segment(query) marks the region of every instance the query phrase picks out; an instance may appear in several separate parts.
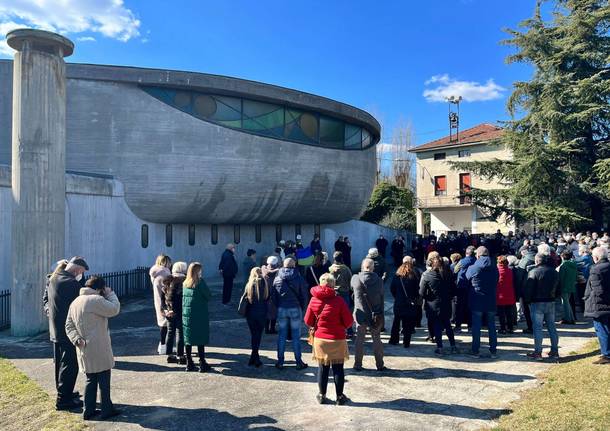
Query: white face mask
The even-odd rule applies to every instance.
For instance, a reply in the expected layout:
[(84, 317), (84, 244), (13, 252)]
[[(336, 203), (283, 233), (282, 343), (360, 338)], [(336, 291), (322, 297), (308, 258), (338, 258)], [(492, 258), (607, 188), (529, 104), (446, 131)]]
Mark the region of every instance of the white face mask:
[(83, 273), (78, 274), (76, 277), (75, 277), (77, 281), (81, 282), (79, 281), (81, 281), (83, 277)]

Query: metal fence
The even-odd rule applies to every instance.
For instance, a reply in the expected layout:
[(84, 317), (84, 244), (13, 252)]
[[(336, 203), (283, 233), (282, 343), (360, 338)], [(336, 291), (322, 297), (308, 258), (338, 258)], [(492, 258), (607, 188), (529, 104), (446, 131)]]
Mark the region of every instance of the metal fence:
[[(94, 274), (104, 278), (106, 285), (112, 288), (119, 298), (126, 298), (135, 296), (152, 291), (152, 287), (150, 278), (148, 274), (150, 268), (144, 267), (137, 267), (136, 269), (125, 271), (98, 274)], [(10, 328), (10, 302), (11, 294), (10, 290), (0, 291), (0, 330)]]

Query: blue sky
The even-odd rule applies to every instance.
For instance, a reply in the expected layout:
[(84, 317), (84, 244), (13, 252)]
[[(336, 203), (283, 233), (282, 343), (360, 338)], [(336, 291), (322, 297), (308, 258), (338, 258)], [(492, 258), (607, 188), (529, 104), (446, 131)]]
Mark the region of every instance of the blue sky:
[[(430, 100), (440, 99), (449, 92), (461, 92), (466, 99), (461, 106), (461, 128), (506, 119), (506, 100), (514, 81), (528, 79), (531, 70), (521, 65), (506, 65), (504, 59), (512, 50), (499, 42), (507, 37), (502, 28), (513, 27), (533, 14), (535, 0), (495, 0), (379, 1), (315, 0), (296, 2), (272, 0), (213, 1), (109, 0), (0, 0), (0, 33), (25, 25), (62, 32), (76, 43), (75, 54), (68, 60), (73, 62), (127, 65), (185, 70), (226, 75), (266, 82), (329, 97), (367, 110), (383, 124), (383, 142), (389, 142), (395, 126), (408, 121), (412, 123), (418, 145), (447, 133), (447, 103)], [(0, 40), (0, 57), (10, 57), (11, 51)]]

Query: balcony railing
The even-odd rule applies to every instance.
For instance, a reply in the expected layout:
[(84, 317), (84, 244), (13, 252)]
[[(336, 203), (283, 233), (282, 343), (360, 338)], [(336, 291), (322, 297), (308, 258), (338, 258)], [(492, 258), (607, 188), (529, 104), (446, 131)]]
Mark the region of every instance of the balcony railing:
[(472, 199), (470, 196), (460, 195), (454, 196), (436, 196), (432, 197), (418, 198), (416, 202), (417, 208), (432, 208), (451, 207), (472, 206)]

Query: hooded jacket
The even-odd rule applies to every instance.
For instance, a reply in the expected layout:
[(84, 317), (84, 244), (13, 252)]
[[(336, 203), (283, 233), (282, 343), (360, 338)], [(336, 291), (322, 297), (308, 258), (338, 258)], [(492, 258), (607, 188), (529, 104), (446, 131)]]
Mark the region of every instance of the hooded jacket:
[(496, 311), (496, 290), (499, 276), (497, 270), (496, 265), (492, 264), (491, 259), (487, 256), (482, 256), (477, 259), (475, 263), (469, 267), (466, 273), (466, 278), (471, 281), (472, 286), (469, 293), (469, 304), (472, 311), (483, 312), (491, 312)]
[(329, 271), (335, 278), (336, 282), (336, 286), (335, 289), (338, 295), (348, 295), (352, 292), (351, 285), (352, 271), (345, 265), (336, 263), (330, 266)]
[(281, 268), (277, 273), (273, 283), (273, 301), (277, 308), (297, 308), (304, 310), (308, 296), (308, 287), (305, 281), (298, 271), (294, 268)]
[(69, 308), (72, 302), (78, 297), (81, 286), (74, 276), (74, 275), (64, 270), (62, 270), (49, 279), (47, 299), (50, 341), (57, 343), (71, 343), (66, 334), (65, 326)]
[(165, 302), (163, 290), (163, 279), (171, 274), (170, 270), (163, 266), (155, 265), (150, 269), (149, 274), (151, 279), (154, 297), (154, 303), (156, 315), (157, 325), (161, 327), (165, 326), (167, 322), (165, 315)]
[(610, 315), (610, 263), (608, 259), (603, 259), (591, 267), (589, 277), (584, 295), (585, 303), (585, 310), (584, 315), (587, 317), (599, 318)]
[(84, 373), (97, 373), (111, 369), (114, 365), (114, 361), (110, 335), (108, 329), (108, 319), (117, 315), (120, 310), (120, 304), (116, 295), (113, 291), (106, 297), (100, 295), (96, 290), (87, 287), (80, 289), (80, 295), (74, 300), (70, 306), (65, 326), (66, 333), (72, 344), (76, 345), (79, 339), (85, 340), (85, 347), (77, 347), (77, 357), (80, 371)]
[(373, 326), (372, 314), (379, 315), (384, 315), (384, 298), (383, 281), (375, 272), (362, 272), (352, 276), (351, 284), (354, 294), (354, 318), (359, 325)]
[(315, 286), (310, 291), (312, 298), (305, 314), (304, 321), (310, 328), (315, 326), (317, 316), (317, 328), (315, 332), (315, 337), (324, 339), (335, 340), (344, 340), (346, 337), (346, 329), (351, 327), (353, 323), (353, 318), (344, 300), (336, 295), (335, 290), (327, 286)]
[(515, 296), (514, 281), (514, 274), (512, 269), (507, 265), (497, 265), (499, 277), (497, 287), (497, 291), (496, 302), (498, 306), (505, 306), (514, 305), (516, 302)]

